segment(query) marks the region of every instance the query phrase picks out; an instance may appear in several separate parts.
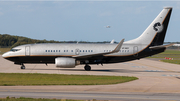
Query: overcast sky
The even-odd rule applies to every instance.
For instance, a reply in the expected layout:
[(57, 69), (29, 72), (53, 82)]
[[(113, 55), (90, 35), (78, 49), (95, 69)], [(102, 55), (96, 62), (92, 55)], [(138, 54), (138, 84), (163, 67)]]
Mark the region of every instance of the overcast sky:
[[(59, 0), (51, 1), (29, 1), (19, 1), (15, 0), (7, 1), (0, 0), (0, 34), (7, 34), (27, 37), (35, 39), (41, 39), (61, 41), (89, 41), (93, 42), (100, 41), (110, 41), (113, 39), (118, 42), (125, 37), (125, 41), (133, 39), (141, 35), (144, 30), (145, 30), (158, 14), (162, 11), (163, 7), (169, 6), (173, 7), (172, 13), (165, 40), (167, 42), (175, 42), (180, 41), (180, 1), (145, 1), (92, 1), (57, 1)], [(110, 28), (106, 28), (109, 24)]]

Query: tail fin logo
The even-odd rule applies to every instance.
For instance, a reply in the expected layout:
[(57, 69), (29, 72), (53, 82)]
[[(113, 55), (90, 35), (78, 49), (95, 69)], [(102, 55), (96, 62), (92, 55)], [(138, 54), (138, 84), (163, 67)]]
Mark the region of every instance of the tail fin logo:
[(155, 23), (153, 27), (155, 31), (159, 33), (160, 32), (163, 30), (163, 26), (160, 22), (156, 22), (158, 23)]

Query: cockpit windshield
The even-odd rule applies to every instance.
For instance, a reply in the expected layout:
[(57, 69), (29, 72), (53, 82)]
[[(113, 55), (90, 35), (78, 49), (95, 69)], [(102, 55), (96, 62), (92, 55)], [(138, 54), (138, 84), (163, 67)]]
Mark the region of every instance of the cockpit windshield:
[(16, 52), (17, 51), (22, 50), (20, 49), (11, 49), (10, 51)]

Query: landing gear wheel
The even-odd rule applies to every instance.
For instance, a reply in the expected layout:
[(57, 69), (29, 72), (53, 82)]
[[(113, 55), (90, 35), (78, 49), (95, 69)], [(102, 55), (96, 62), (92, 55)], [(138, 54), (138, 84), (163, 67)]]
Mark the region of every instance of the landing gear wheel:
[(25, 69), (25, 66), (23, 65), (22, 64), (21, 69)]
[(88, 65), (85, 65), (84, 68), (86, 71), (90, 71), (91, 69), (92, 68)]

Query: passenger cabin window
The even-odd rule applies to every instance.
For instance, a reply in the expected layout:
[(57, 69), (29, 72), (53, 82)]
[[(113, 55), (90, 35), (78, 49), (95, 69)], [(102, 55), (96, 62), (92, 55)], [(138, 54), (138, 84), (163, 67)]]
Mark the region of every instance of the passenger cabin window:
[(64, 52), (68, 52), (68, 50), (64, 50)]
[[(60, 50), (45, 50), (45, 52), (60, 52)], [(68, 50), (63, 50), (66, 52), (68, 52)]]

